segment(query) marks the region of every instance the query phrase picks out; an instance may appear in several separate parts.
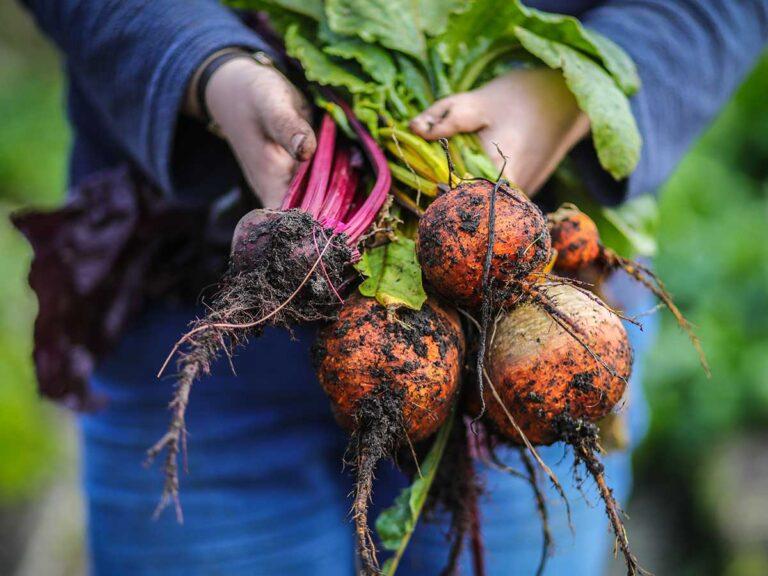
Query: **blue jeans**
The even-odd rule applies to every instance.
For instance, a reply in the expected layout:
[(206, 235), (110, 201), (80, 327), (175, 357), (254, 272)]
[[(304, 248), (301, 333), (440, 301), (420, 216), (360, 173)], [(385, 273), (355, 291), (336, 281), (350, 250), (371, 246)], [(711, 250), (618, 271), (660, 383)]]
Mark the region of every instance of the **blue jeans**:
[[(327, 399), (315, 379), (308, 354), (313, 335), (309, 329), (297, 329), (294, 342), (285, 331), (270, 330), (236, 354), (234, 376), (225, 360), (214, 367), (212, 376), (197, 383), (192, 392), (187, 421), (189, 433), (188, 473), (181, 475), (181, 498), (186, 522), (179, 526), (171, 509), (155, 522), (151, 516), (162, 489), (162, 461), (149, 470), (141, 466), (145, 450), (167, 429), (167, 404), (172, 394), (173, 379), (155, 380), (155, 373), (190, 318), (191, 311), (156, 310), (142, 317), (110, 358), (102, 362), (93, 380), (94, 389), (111, 397), (107, 410), (82, 417), (83, 477), (87, 503), (92, 573), (98, 576), (204, 576), (277, 575), (351, 576), (354, 571), (354, 546), (349, 515), (351, 480), (340, 464), (347, 439), (332, 419)], [(480, 503), (489, 575), (534, 574), (540, 555), (541, 531), (529, 485), (497, 470), (481, 469), (487, 490)], [(572, 460), (558, 444), (540, 451), (566, 487), (572, 508), (576, 535), (569, 533), (562, 503), (554, 493), (548, 491), (556, 549), (546, 574), (597, 576), (609, 557), (611, 540), (605, 515), (590, 482), (585, 483), (586, 501), (570, 480)], [(419, 526), (398, 575), (438, 575), (447, 558), (446, 522), (440, 520)], [(632, 481), (629, 453), (614, 453), (605, 458), (608, 478), (620, 501), (627, 498)], [(406, 480), (389, 464), (383, 463), (374, 486), (375, 508), (386, 507)], [(640, 394), (639, 361), (633, 379), (630, 419), (635, 441), (644, 434), (645, 410)], [(653, 331), (630, 331), (639, 359)], [(513, 451), (503, 457), (514, 466), (518, 455)], [(465, 554), (463, 574), (470, 574)]]

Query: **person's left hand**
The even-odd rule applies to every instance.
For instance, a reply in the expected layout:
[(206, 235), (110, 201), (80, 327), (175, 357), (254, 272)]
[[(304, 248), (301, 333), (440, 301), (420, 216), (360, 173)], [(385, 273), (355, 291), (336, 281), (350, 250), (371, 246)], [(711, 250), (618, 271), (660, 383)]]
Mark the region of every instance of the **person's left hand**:
[(570, 149), (589, 132), (589, 123), (585, 114), (581, 111), (559, 72), (547, 69), (527, 69), (512, 71), (491, 81), (478, 89), (453, 95), (438, 101), (411, 121), (410, 127), (413, 132), (430, 141), (464, 132), (477, 132), (488, 154), (500, 167), (503, 161), (497, 152), (496, 145), (507, 158), (505, 176), (529, 195), (534, 194), (545, 182)]

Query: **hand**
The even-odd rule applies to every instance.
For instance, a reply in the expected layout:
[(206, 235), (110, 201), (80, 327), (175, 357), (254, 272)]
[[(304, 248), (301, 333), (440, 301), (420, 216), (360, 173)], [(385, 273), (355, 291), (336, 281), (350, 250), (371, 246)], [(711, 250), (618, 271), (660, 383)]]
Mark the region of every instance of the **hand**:
[[(308, 105), (297, 89), (276, 68), (261, 64), (246, 55), (226, 62), (213, 73), (206, 87), (205, 100), (211, 117), (231, 147), (249, 184), (266, 208), (279, 208), (298, 163), (311, 157), (316, 147), (315, 135), (309, 122), (310, 112)], [(187, 99), (187, 110), (194, 113), (196, 105), (190, 95)], [(194, 79), (188, 93), (195, 94)]]
[(507, 158), (505, 176), (530, 195), (534, 194), (545, 182), (570, 149), (589, 132), (589, 123), (585, 114), (581, 111), (559, 72), (547, 69), (526, 69), (512, 71), (491, 81), (478, 89), (449, 96), (437, 102), (412, 120), (410, 126), (413, 132), (428, 140), (433, 140), (464, 132), (476, 132), (488, 154), (500, 167), (504, 162), (496, 150), (496, 145)]

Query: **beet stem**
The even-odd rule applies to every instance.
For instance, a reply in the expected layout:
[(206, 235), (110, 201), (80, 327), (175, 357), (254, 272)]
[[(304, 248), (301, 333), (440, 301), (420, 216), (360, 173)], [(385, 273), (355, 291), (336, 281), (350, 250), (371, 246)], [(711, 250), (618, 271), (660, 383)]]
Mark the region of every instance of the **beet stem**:
[(306, 188), (304, 185), (311, 163), (310, 159), (301, 163), (300, 163), (292, 180), (286, 195), (281, 206), (281, 210), (285, 211), (297, 207), (300, 203)]
[[(333, 283), (329, 275), (323, 262), (321, 256), (320, 260), (320, 266), (326, 282), (342, 305), (344, 304), (344, 300), (339, 293)], [(317, 254), (322, 255), (317, 241), (316, 230), (314, 227), (312, 233), (314, 246)], [(327, 244), (330, 243), (330, 240), (326, 239)]]
[(349, 150), (341, 147), (337, 152), (333, 164), (333, 173), (331, 177), (325, 202), (320, 212), (319, 221), (325, 226), (333, 228), (338, 225), (347, 196), (352, 196), (357, 186), (357, 175), (352, 166), (352, 158)]
[(364, 232), (370, 227), (385, 201), (391, 185), (391, 173), (385, 155), (370, 135), (359, 122), (350, 108), (344, 101), (338, 100), (338, 104), (345, 113), (350, 124), (359, 138), (376, 174), (377, 179), (369, 195), (357, 211), (345, 225), (336, 231), (343, 231), (347, 234), (350, 245), (355, 245)]
[(474, 463), (470, 457), (467, 473), (469, 478), (470, 486), (469, 494), (467, 496), (469, 499), (470, 542), (473, 570), (474, 576), (486, 576), (484, 546), (481, 529), (481, 521), (477, 484), (475, 477), (475, 470)]
[(317, 148), (315, 152), (306, 192), (301, 204), (301, 209), (317, 219), (325, 198), (331, 173), (336, 139), (336, 125), (331, 116), (327, 113), (323, 118), (319, 132), (317, 143)]

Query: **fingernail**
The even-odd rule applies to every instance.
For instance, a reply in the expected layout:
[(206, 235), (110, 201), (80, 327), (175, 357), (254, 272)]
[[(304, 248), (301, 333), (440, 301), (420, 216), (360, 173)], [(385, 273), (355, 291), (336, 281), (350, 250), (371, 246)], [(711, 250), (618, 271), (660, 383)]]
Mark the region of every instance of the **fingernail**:
[(436, 125), (443, 118), (437, 119), (431, 114), (427, 114), (420, 117), (420, 122), (422, 131), (428, 133), (432, 132)]
[(298, 160), (303, 159), (303, 149), (306, 139), (306, 134), (300, 133), (296, 133), (291, 139), (291, 152), (294, 158)]
[(434, 119), (432, 115), (428, 114), (423, 114), (414, 118), (413, 123), (415, 128), (421, 131), (429, 131), (434, 124)]

